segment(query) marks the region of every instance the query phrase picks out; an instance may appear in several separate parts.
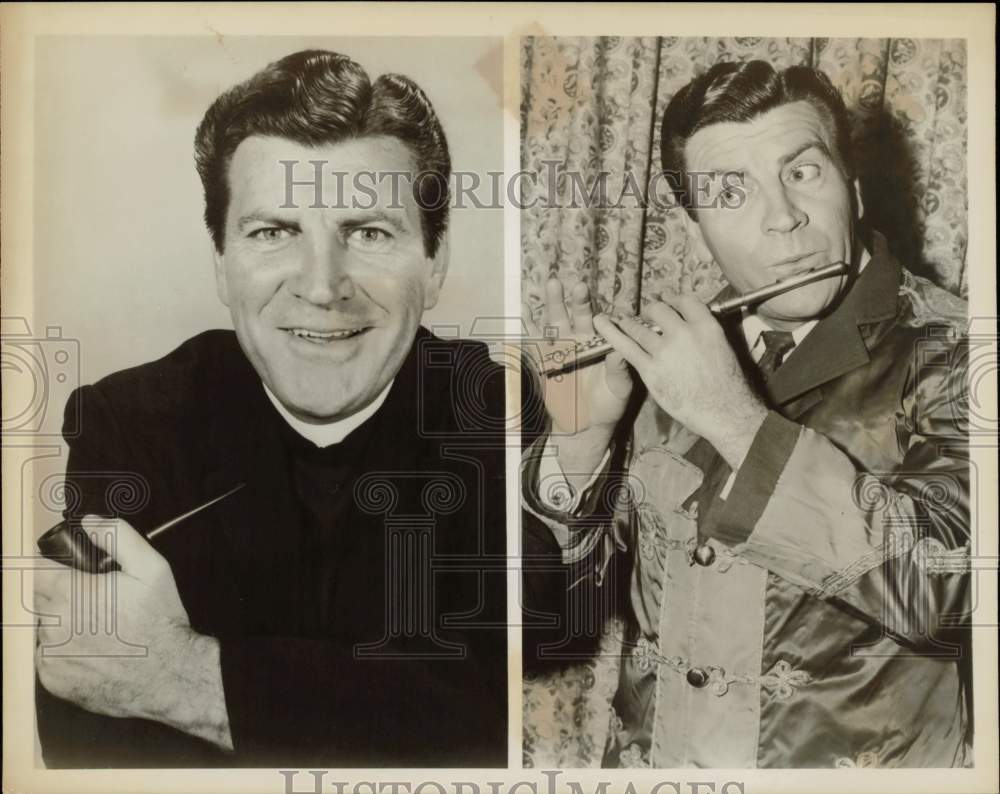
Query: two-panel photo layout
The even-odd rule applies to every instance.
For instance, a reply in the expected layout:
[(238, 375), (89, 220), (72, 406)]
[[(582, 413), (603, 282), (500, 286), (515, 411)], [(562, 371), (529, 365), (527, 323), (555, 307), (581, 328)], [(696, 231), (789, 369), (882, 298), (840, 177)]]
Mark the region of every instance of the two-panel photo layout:
[(19, 331), (24, 354), (46, 363), (47, 391), (12, 432), (44, 438), (53, 451), (30, 460), (35, 520), (23, 533), (39, 558), (33, 586), (35, 767), (50, 769), (356, 768), (713, 769), (943, 768), (973, 766), (970, 519), (966, 41), (959, 39), (524, 36), (508, 69), (502, 38), (250, 37), (49, 37), (35, 51), (34, 317)]

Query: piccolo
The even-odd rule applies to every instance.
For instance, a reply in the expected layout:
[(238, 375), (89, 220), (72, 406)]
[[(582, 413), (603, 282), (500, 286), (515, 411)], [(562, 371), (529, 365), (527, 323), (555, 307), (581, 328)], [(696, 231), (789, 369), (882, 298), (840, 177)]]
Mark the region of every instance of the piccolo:
[[(837, 262), (805, 272), (767, 286), (724, 300), (714, 300), (708, 304), (709, 311), (717, 317), (724, 316), (757, 305), (778, 295), (824, 279), (845, 274), (849, 267), (843, 262)], [(545, 377), (553, 377), (602, 360), (613, 350), (613, 346), (602, 336), (596, 335), (547, 353), (541, 357), (542, 371)], [(657, 326), (639, 321), (657, 333), (662, 334), (662, 330)]]

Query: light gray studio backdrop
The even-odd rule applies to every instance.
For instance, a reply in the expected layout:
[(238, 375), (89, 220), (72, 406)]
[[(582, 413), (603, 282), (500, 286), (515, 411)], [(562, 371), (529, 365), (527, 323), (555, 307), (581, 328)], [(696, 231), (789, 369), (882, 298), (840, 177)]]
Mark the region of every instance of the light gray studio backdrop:
[[(63, 338), (79, 340), (79, 383), (90, 383), (113, 371), (158, 358), (194, 334), (209, 328), (231, 328), (229, 313), (216, 299), (210, 239), (202, 221), (203, 199), (193, 160), (194, 132), (206, 109), (222, 91), (282, 56), (307, 48), (329, 49), (350, 55), (374, 77), (389, 70), (410, 76), (427, 92), (442, 122), (450, 147), (454, 169), (477, 172), (486, 184), (486, 171), (502, 171), (502, 39), (489, 38), (354, 38), (226, 37), (207, 34), (201, 37), (40, 37), (36, 56), (34, 259), (35, 289), (34, 332), (43, 336), (48, 325), (60, 327)], [(451, 266), (440, 303), (424, 319), (424, 325), (450, 324), (467, 336), (475, 317), (503, 315), (503, 213), (501, 209), (452, 209)], [(78, 380), (75, 369), (66, 386)]]

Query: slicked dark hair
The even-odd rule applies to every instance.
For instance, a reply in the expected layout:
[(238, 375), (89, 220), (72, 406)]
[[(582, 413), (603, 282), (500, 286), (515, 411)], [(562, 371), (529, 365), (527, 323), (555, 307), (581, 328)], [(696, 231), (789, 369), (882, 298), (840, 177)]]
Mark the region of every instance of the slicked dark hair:
[(447, 196), (451, 165), (446, 138), (432, 106), (422, 89), (409, 78), (396, 74), (383, 74), (372, 83), (362, 67), (345, 55), (323, 50), (304, 50), (282, 58), (219, 96), (207, 111), (195, 134), (195, 159), (205, 196), (205, 221), (218, 252), (224, 251), (226, 216), (230, 199), (228, 169), (235, 150), (244, 139), (256, 135), (282, 137), (310, 147), (369, 136), (394, 136), (410, 150), (415, 175), (427, 172), (428, 178), (414, 179), (415, 199), (420, 209), (425, 256), (434, 257), (447, 227), (449, 203)]
[(719, 63), (681, 89), (673, 98), (664, 112), (661, 130), (661, 159), (666, 178), (677, 200), (693, 219), (694, 215), (686, 172), (684, 149), (690, 137), (709, 125), (728, 122), (747, 122), (779, 106), (796, 101), (807, 101), (814, 107), (833, 132), (834, 150), (831, 154), (847, 180), (853, 179), (855, 172), (848, 115), (841, 95), (822, 71), (806, 66), (793, 66), (779, 72), (769, 63), (759, 60), (743, 63), (725, 62)]

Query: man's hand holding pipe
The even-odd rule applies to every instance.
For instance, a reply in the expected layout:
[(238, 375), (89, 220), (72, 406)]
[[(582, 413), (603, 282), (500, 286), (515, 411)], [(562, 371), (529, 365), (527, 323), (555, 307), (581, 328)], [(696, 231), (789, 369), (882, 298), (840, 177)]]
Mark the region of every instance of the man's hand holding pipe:
[[(93, 574), (55, 565), (34, 572), (36, 610), (42, 615), (57, 617), (57, 622), (40, 620), (36, 650), (36, 668), (41, 683), (48, 691), (93, 712), (115, 717), (132, 717), (158, 721), (212, 742), (225, 749), (233, 749), (221, 676), (218, 640), (192, 630), (169, 564), (129, 523), (87, 516), (82, 523), (95, 542), (118, 562), (122, 570), (104, 574)], [(82, 631), (74, 630), (73, 617), (82, 618)]]

